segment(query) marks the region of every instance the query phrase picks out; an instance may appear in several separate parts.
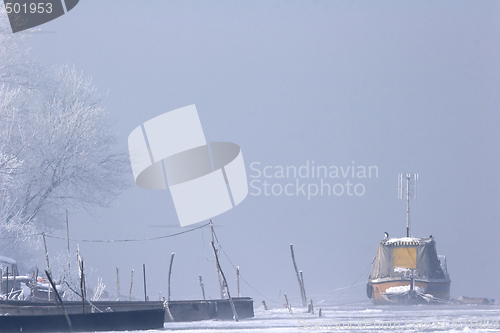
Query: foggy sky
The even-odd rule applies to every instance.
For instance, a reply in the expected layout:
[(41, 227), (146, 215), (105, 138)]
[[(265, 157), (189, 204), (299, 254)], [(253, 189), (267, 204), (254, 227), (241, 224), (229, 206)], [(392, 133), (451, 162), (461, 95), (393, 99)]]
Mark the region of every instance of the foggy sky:
[[(406, 236), (406, 203), (397, 199), (397, 173), (419, 173), (418, 198), (411, 202), (413, 236), (435, 237), (438, 253), (447, 255), (452, 297), (469, 296), (500, 299), (499, 239), (499, 167), (500, 3), (493, 1), (249, 1), (107, 1), (81, 1), (71, 12), (45, 25), (28, 42), (33, 56), (46, 65), (68, 63), (91, 78), (101, 93), (108, 93), (105, 105), (115, 123), (121, 149), (126, 149), (128, 134), (136, 127), (159, 114), (195, 103), (207, 140), (233, 142), (241, 146), (249, 182), (255, 179), (284, 187), (290, 183), (321, 184), (321, 182), (363, 184), (364, 195), (270, 195), (256, 195), (251, 186), (249, 196), (235, 208), (215, 218), (217, 236), (225, 252), (253, 289), (242, 282), (242, 295), (254, 297), (257, 306), (266, 295), (268, 305), (282, 305), (284, 292), (299, 306), (300, 293), (290, 257), (289, 244), (293, 243), (299, 269), (303, 270), (306, 292), (316, 302), (323, 300), (342, 302), (367, 300), (365, 290), (370, 264), (385, 230), (393, 237)], [(172, 277), (172, 299), (202, 298), (197, 275), (202, 274), (208, 297), (219, 297), (208, 228), (203, 229), (168, 239), (135, 243), (78, 243), (87, 267), (94, 269), (88, 280), (91, 286), (102, 276), (110, 295), (115, 295), (115, 266), (120, 266), (122, 294), (127, 294), (131, 268), (135, 271), (133, 296), (142, 298), (141, 264), (146, 264), (149, 297), (155, 299), (166, 292), (169, 253), (176, 252)], [(185, 230), (166, 226), (179, 225), (169, 191), (139, 189), (130, 171), (130, 187), (111, 208), (88, 213), (70, 211), (70, 237), (81, 239), (125, 239), (155, 237)], [(377, 166), (378, 174), (369, 178), (266, 178), (249, 167), (255, 161), (254, 168), (314, 165), (332, 167)], [(235, 295), (235, 271), (223, 253), (220, 261)], [(51, 255), (66, 248), (65, 241), (50, 239), (48, 245)], [(335, 289), (352, 285), (357, 284), (341, 296)]]

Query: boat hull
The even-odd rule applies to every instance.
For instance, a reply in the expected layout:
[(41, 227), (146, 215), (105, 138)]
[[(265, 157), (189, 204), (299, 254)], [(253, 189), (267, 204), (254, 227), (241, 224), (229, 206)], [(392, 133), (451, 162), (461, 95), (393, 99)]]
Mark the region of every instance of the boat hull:
[[(72, 327), (72, 331), (82, 332), (83, 331), (115, 331), (156, 329), (164, 327), (164, 309), (151, 309), (149, 310), (142, 310), (96, 313), (90, 313), (68, 314)], [(71, 330), (65, 315), (6, 315), (0, 317), (0, 332), (70, 332)]]
[[(217, 300), (197, 300), (175, 301), (167, 302), (170, 313), (176, 322), (198, 321), (214, 319), (221, 320), (233, 320), (233, 314), (229, 299), (219, 299)], [(53, 302), (11, 301), (0, 300), (0, 315), (11, 315), (15, 316), (28, 315), (59, 315), (63, 314), (62, 307)], [(103, 312), (109, 311), (118, 312), (134, 310), (159, 309), (164, 309), (165, 303), (160, 301), (150, 301), (146, 302), (138, 301), (96, 301), (92, 304)], [(238, 297), (233, 299), (234, 306), (239, 318), (242, 319), (254, 317), (253, 304), (253, 299), (249, 297)], [(64, 301), (66, 313), (70, 314), (83, 313), (82, 302), (78, 301)], [(86, 313), (95, 312), (89, 304), (86, 302), (83, 306)], [(173, 321), (167, 312), (165, 316), (165, 321)]]
[[(54, 302), (44, 302), (0, 300), (0, 315), (59, 315), (63, 314), (62, 307)], [(118, 312), (136, 310), (164, 309), (164, 303), (160, 301), (152, 301), (148, 302), (136, 301), (96, 301), (92, 304), (104, 312)], [(76, 314), (84, 312), (86, 313), (97, 312), (92, 309), (91, 305), (86, 302), (82, 305), (82, 301), (65, 301), (64, 303), (65, 309), (68, 314)]]
[[(391, 287), (409, 287), (411, 282), (410, 280), (387, 280), (378, 282), (370, 281), (367, 288), (372, 290), (370, 298), (374, 304), (403, 304), (426, 303), (426, 301), (422, 298), (414, 299), (406, 297), (402, 294), (400, 298), (398, 295), (393, 294), (390, 296), (384, 292)], [(450, 296), (450, 281), (435, 281), (415, 280), (415, 287), (423, 290), (423, 294), (430, 294), (435, 298), (441, 300), (449, 300)]]
[[(216, 300), (212, 300), (172, 301), (168, 302), (169, 309), (174, 321), (179, 322), (197, 321), (214, 319), (223, 320), (233, 320), (233, 314), (232, 309), (228, 299), (220, 299)], [(254, 317), (253, 304), (253, 299), (249, 297), (240, 297), (238, 298), (233, 298), (233, 303), (239, 319), (244, 319)], [(166, 321), (171, 321), (171, 319), (166, 315)]]

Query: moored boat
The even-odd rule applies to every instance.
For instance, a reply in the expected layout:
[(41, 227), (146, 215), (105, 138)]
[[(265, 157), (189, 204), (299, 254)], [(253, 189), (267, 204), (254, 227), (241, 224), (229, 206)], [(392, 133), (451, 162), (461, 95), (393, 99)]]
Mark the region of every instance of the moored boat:
[(410, 225), (410, 210), (409, 199), (416, 196), (416, 185), (417, 175), (404, 177), (399, 175), (399, 197), (407, 199), (407, 236), (400, 238), (389, 238), (386, 232), (385, 237), (379, 244), (372, 271), (369, 277), (367, 287), (367, 295), (374, 304), (409, 304), (439, 302), (447, 302), (450, 297), (450, 287), (451, 281), (447, 270), (446, 257), (437, 255), (435, 239), (431, 236), (424, 238), (412, 237)]
[(419, 238), (406, 237), (400, 238), (385, 239), (381, 241), (378, 248), (374, 266), (367, 285), (367, 295), (374, 304), (408, 304), (444, 301), (450, 299), (450, 285), (451, 281), (447, 272), (445, 257), (441, 256), (441, 262), (436, 252), (435, 240), (431, 237), (427, 238)]

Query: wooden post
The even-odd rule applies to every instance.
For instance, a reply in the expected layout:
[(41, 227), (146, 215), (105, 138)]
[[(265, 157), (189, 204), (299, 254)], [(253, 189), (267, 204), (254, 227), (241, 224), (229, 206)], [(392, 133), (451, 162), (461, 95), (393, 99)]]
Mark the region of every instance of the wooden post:
[(202, 290), (203, 299), (204, 301), (206, 300), (205, 296), (204, 285), (202, 280), (202, 276), (200, 274), (199, 276), (199, 280), (200, 286)]
[(319, 311), (319, 317), (322, 317), (322, 308), (320, 308)]
[(82, 300), (82, 313), (85, 313), (85, 302), (84, 297), (85, 299), (84, 292), (84, 268), (83, 261), (80, 257), (79, 263), (80, 271), (80, 288)]
[(82, 301), (84, 304), (84, 299), (86, 296), (86, 291), (85, 276), (83, 266), (84, 268), (82, 257), (80, 255), (79, 246), (77, 243), (77, 258), (79, 270), (80, 278), (80, 284), (81, 294), (83, 298)]
[[(217, 266), (220, 273), (223, 279), (224, 285), (225, 285), (227, 294), (229, 299), (233, 314), (233, 318), (237, 323), (238, 321), (238, 316), (232, 299), (230, 295), (229, 287), (228, 286), (227, 281), (219, 263), (218, 256), (216, 255), (215, 257)], [(215, 247), (214, 243), (212, 242), (211, 244), (215, 254), (216, 254)]]
[(33, 295), (35, 295), (35, 291), (38, 290), (38, 278), (39, 270), (40, 269), (36, 268), (35, 279), (34, 288)]
[(174, 251), (171, 255), (169, 268), (168, 277), (168, 293), (167, 298), (168, 302), (170, 301), (171, 289), (170, 290), (171, 282), (171, 274), (173, 261), (175, 253)]
[(175, 321), (170, 311), (169, 305), (171, 292), (170, 285), (171, 287), (171, 276), (173, 261), (175, 254), (175, 252), (174, 251), (171, 255), (169, 268), (168, 277), (168, 294), (167, 301), (165, 305), (165, 309), (167, 314), (172, 322)]
[(300, 276), (301, 280), (301, 289), (302, 289), (301, 291), (303, 299), (303, 303), (304, 301), (307, 305), (307, 299), (305, 289), (303, 275), (302, 269), (301, 271), (299, 271)]
[[(221, 299), (224, 299), (222, 283), (221, 282), (220, 271), (218, 266), (217, 263), (215, 263), (216, 269), (219, 285)], [(211, 231), (212, 237), (212, 243), (213, 245), (215, 241), (214, 239), (214, 235), (213, 222), (214, 221), (210, 220)], [(215, 248), (216, 247), (213, 247), (214, 257), (216, 260), (214, 261), (217, 261), (217, 252)]]
[(264, 307), (264, 311), (265, 309), (267, 312), (268, 308), (266, 304), (265, 300), (263, 300), (262, 303)]
[[(83, 295), (85, 299), (87, 297), (86, 288), (86, 276), (84, 272), (82, 273), (83, 281)], [(82, 262), (82, 268), (83, 266), (83, 260)]]
[(301, 294), (302, 302), (303, 306), (307, 306), (307, 303), (304, 296), (303, 290), (302, 283), (299, 273), (296, 263), (294, 255), (293, 244), (290, 244), (290, 247), (292, 260), (296, 274), (300, 290)]
[(17, 272), (15, 271), (13, 265), (12, 267), (13, 283), (13, 292), (17, 291), (16, 290), (16, 276)]
[(146, 273), (145, 264), (143, 264), (143, 274), (144, 290), (144, 296), (145, 302), (147, 301), (147, 297), (146, 282)]
[(239, 267), (238, 265), (236, 269), (237, 285), (237, 296), (240, 297), (240, 278), (239, 271)]
[(120, 267), (116, 266), (116, 285), (117, 297), (117, 301), (121, 300), (120, 299), (119, 281), (119, 268)]
[(50, 267), (49, 257), (47, 249), (45, 234), (46, 233), (42, 232), (43, 239), (45, 252), (46, 257), (47, 267), (49, 273), (51, 272)]
[(286, 302), (287, 309), (288, 309), (290, 314), (292, 314), (291, 304), (290, 304), (286, 294), (285, 292), (284, 295)]
[(134, 271), (132, 268), (131, 275), (130, 289), (129, 292), (129, 301), (131, 301), (131, 297), (133, 282), (133, 275)]
[(313, 314), (314, 314), (313, 300), (311, 298), (310, 303), (310, 313)]
[(9, 285), (8, 283), (9, 281), (8, 276), (9, 278), (9, 274), (8, 265), (6, 268), (6, 300), (8, 303), (9, 297)]
[(62, 307), (64, 314), (70, 329), (70, 332), (73, 332), (72, 324), (70, 319), (67, 313), (61, 298), (57, 291), (56, 287), (51, 277), (49, 272), (46, 270), (45, 272), (50, 284), (53, 288), (56, 296), (55, 299), (57, 299), (60, 303)]
[(68, 211), (66, 208), (66, 218), (67, 236), (67, 240), (68, 258), (68, 269), (70, 269), (70, 262), (71, 257), (70, 250), (69, 233), (69, 228), (68, 215)]

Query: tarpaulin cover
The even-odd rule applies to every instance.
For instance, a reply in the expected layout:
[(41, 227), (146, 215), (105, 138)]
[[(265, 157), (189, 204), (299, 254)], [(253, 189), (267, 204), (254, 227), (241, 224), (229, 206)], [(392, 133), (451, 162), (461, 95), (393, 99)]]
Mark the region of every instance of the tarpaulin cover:
[(370, 280), (390, 277), (399, 278), (405, 276), (410, 269), (415, 271), (414, 277), (422, 279), (445, 279), (445, 274), (441, 267), (436, 250), (435, 241), (431, 238), (403, 238), (399, 239), (390, 239), (381, 241), (378, 248), (373, 270), (370, 276)]

